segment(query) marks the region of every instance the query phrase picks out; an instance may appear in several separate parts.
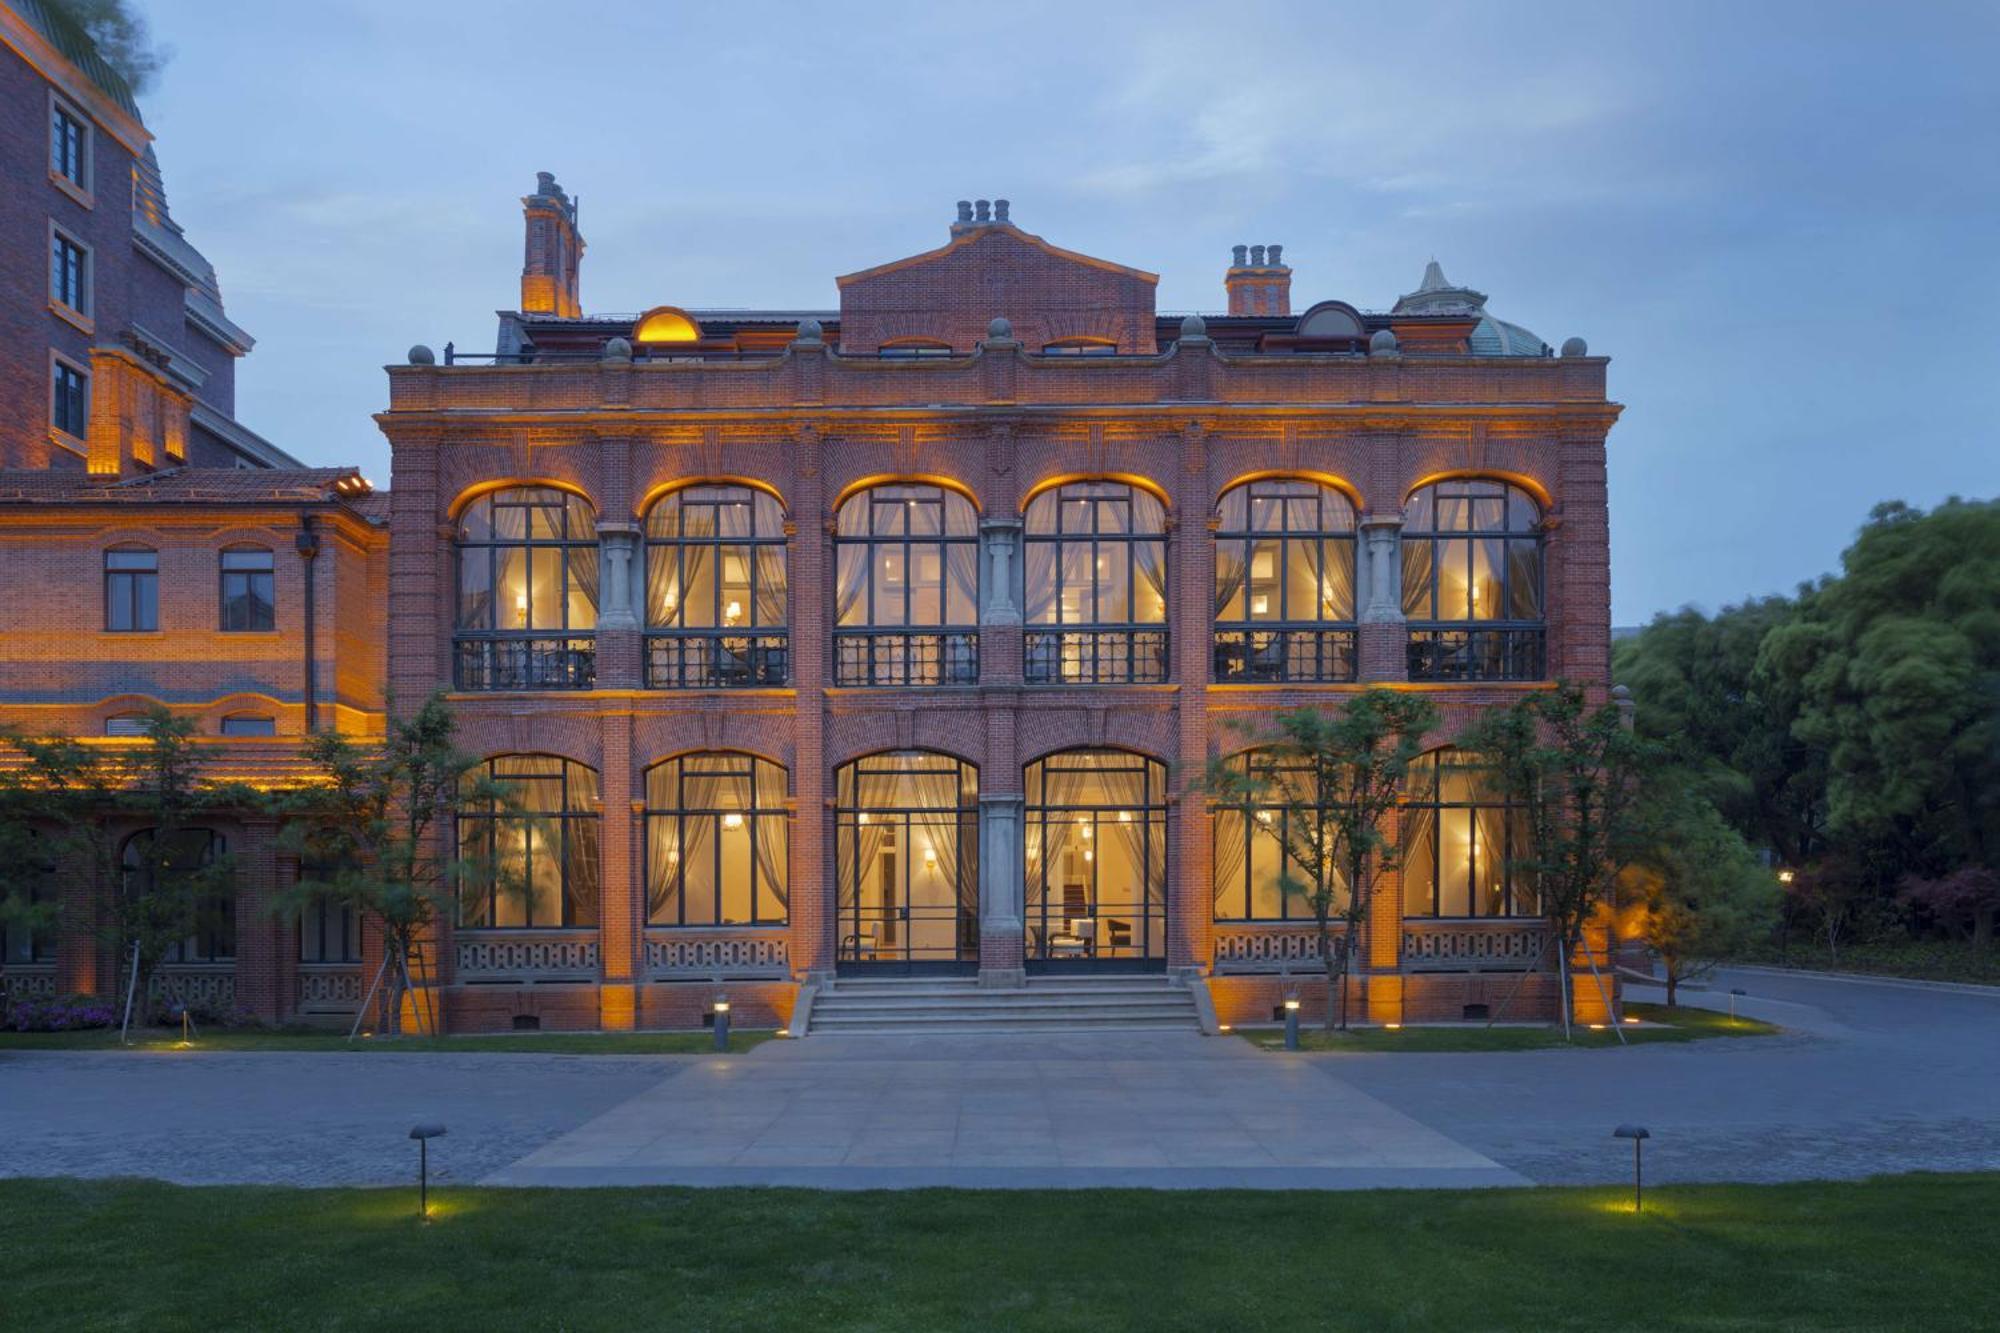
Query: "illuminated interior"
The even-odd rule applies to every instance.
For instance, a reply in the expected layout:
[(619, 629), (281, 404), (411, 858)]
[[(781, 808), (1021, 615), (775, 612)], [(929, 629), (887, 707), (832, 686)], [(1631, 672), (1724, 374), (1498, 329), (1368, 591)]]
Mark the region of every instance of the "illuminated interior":
[(457, 534), (458, 576), (457, 629), (494, 634), (587, 633), (595, 629), (598, 587), (598, 550), (594, 516), (587, 501), (551, 487), (509, 487), (475, 498), (461, 514)]
[(1540, 911), (1531, 879), (1513, 864), (1528, 854), (1526, 810), (1509, 799), (1476, 755), (1448, 746), (1425, 754), (1413, 764), (1407, 777), (1403, 836), (1402, 875), (1405, 916), (1447, 917), (1534, 916)]
[(1166, 768), (1156, 760), (1122, 751), (1082, 750), (1058, 753), (1026, 766), (1026, 947), (1030, 962), (1074, 966), (1113, 962), (1142, 963), (1166, 958)]
[[(598, 920), (600, 797), (596, 770), (551, 754), (498, 755), (469, 771), (463, 781), (467, 797), (457, 818), (459, 856), (467, 869), (462, 882), (461, 924), (468, 928), (537, 928), (597, 926)], [(481, 793), (482, 779), (507, 793), (502, 800)]]
[[(1234, 757), (1229, 763), (1245, 780), (1241, 796), (1213, 807), (1212, 855), (1215, 917), (1219, 920), (1311, 920), (1314, 916), (1309, 890), (1318, 880), (1304, 856), (1314, 850), (1331, 851), (1335, 841), (1324, 822), (1314, 771), (1309, 764), (1267, 751), (1251, 751)], [(1347, 896), (1345, 871), (1337, 865), (1330, 869), (1335, 888), (1333, 911), (1344, 910)]]
[(789, 822), (785, 769), (770, 761), (731, 751), (685, 755), (654, 766), (646, 775), (646, 812), (648, 923), (655, 926), (780, 925), (787, 920), (788, 905)]
[(701, 335), (699, 325), (689, 316), (680, 310), (672, 307), (659, 307), (643, 315), (635, 326), (632, 338), (635, 343), (652, 344), (689, 343), (698, 341)]
[(837, 768), (835, 811), (839, 961), (847, 965), (905, 967), (972, 964), (978, 957), (978, 777), (974, 767), (950, 756), (924, 751), (899, 751), (863, 757)]

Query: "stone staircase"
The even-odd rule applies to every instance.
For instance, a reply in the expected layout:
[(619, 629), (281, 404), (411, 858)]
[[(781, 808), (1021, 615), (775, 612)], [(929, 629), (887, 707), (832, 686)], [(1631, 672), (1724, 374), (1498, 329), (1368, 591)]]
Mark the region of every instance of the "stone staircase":
[(939, 1034), (1044, 1033), (1055, 1035), (1085, 1031), (1168, 1030), (1198, 1033), (1200, 1028), (1194, 996), (1156, 973), (1112, 976), (1047, 976), (1031, 978), (1023, 988), (982, 988), (970, 977), (840, 978), (819, 990), (811, 1007), (807, 1034)]

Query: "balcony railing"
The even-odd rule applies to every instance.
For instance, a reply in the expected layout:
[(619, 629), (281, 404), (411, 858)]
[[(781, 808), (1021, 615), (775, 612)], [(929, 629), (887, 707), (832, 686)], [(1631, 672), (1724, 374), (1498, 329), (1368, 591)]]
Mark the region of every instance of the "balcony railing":
[(976, 632), (865, 632), (837, 632), (834, 638), (835, 656), (835, 684), (842, 686), (908, 686), (977, 684), (979, 673), (978, 638)]
[(1544, 629), (1536, 627), (1483, 629), (1411, 629), (1407, 649), (1408, 678), (1413, 681), (1517, 681), (1540, 680), (1545, 677)]
[(455, 642), (455, 688), (466, 691), (567, 690), (591, 689), (595, 683), (595, 645), (593, 637), (462, 639)]
[(1168, 679), (1168, 634), (1166, 630), (1084, 630), (1027, 631), (1024, 646), (1024, 674), (1030, 684), (1103, 684), (1160, 683)]
[(1214, 634), (1214, 680), (1218, 683), (1348, 682), (1356, 679), (1356, 632), (1350, 629), (1328, 630), (1306, 629), (1218, 630)]
[(789, 642), (787, 634), (679, 633), (649, 635), (647, 642), (647, 685), (652, 688), (726, 689), (731, 688), (780, 687), (789, 683)]

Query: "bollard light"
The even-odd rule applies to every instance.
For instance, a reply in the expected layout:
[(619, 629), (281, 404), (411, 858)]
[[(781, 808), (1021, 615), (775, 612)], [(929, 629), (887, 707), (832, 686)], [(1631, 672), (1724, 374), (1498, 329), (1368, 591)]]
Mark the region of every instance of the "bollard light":
[(1635, 1195), (1634, 1214), (1642, 1211), (1643, 1195), (1642, 1166), (1642, 1142), (1651, 1136), (1645, 1127), (1627, 1123), (1619, 1125), (1613, 1132), (1615, 1138), (1631, 1139), (1634, 1145)]
[(1295, 994), (1287, 996), (1284, 1001), (1285, 1019), (1285, 1050), (1296, 1051), (1300, 1049), (1299, 1028), (1299, 1019), (1300, 999)]
[(1737, 997), (1747, 995), (1745, 989), (1739, 987), (1730, 989), (1729, 1013), (1731, 1020), (1735, 1021), (1737, 1017)]
[(713, 1005), (714, 1049), (718, 1052), (725, 1052), (729, 1051), (730, 1027), (730, 1002), (725, 998), (718, 998)]
[(447, 1131), (445, 1126), (439, 1123), (428, 1122), (415, 1125), (409, 1132), (409, 1138), (418, 1141), (420, 1146), (420, 1220), (428, 1220), (427, 1190), (427, 1152), (428, 1142), (431, 1138), (444, 1136)]

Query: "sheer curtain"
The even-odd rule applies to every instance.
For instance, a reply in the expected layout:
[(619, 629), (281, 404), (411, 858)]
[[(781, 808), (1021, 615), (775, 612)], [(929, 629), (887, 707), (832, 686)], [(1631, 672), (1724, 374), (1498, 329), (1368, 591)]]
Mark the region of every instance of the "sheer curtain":
[(1324, 539), (1317, 544), (1320, 555), (1319, 583), (1320, 620), (1346, 621), (1355, 619), (1355, 584), (1356, 540), (1350, 536)]
[(1242, 919), (1250, 913), (1244, 898), (1247, 884), (1245, 859), (1247, 854), (1246, 817), (1241, 808), (1227, 807), (1216, 810), (1212, 816), (1213, 829), (1212, 842), (1213, 851), (1214, 915), (1219, 919)]
[(1029, 541), (1024, 544), (1025, 553), (1024, 572), (1024, 594), (1026, 605), (1026, 619), (1029, 624), (1048, 624), (1056, 622), (1057, 589), (1056, 566), (1057, 544), (1045, 541)]
[(678, 624), (678, 614), (684, 599), (679, 578), (679, 546), (649, 543), (647, 551), (646, 605), (648, 626), (666, 627)]
[[(753, 847), (758, 879), (758, 893), (755, 899), (755, 913), (759, 924), (784, 922), (788, 914), (788, 891), (789, 819), (784, 813), (759, 812), (753, 819)], [(767, 916), (766, 908), (775, 903), (776, 916)]]
[(1216, 543), (1216, 574), (1215, 617), (1218, 621), (1233, 622), (1245, 619), (1244, 609), (1240, 603), (1248, 568), (1244, 555), (1245, 544), (1239, 540), (1228, 539)]
[(1431, 587), (1434, 553), (1433, 543), (1427, 539), (1405, 539), (1401, 544), (1402, 558), (1402, 605), (1405, 616), (1418, 620), (1429, 620), (1433, 618), (1432, 610)]
[(970, 625), (976, 623), (978, 602), (978, 546), (973, 543), (946, 543), (944, 548), (948, 586), (947, 609), (942, 623), (953, 625)]
[(1166, 620), (1165, 602), (1167, 585), (1165, 542), (1143, 541), (1133, 543), (1135, 605), (1132, 609), (1132, 620), (1141, 623), (1160, 623)]
[(598, 603), (598, 584), (599, 552), (596, 545), (576, 545), (568, 547), (569, 597), (567, 628), (574, 630), (594, 630)]
[(866, 623), (867, 615), (865, 596), (867, 584), (869, 546), (863, 544), (848, 544), (837, 547), (837, 575), (835, 624), (842, 627)]
[(787, 621), (787, 578), (784, 546), (761, 545), (754, 548), (754, 606), (752, 624), (761, 629), (783, 629)]
[(1403, 892), (1404, 912), (1406, 916), (1433, 916), (1436, 911), (1433, 898), (1435, 867), (1434, 843), (1436, 812), (1434, 808), (1423, 806), (1409, 807), (1404, 823), (1402, 844), (1398, 860)]

